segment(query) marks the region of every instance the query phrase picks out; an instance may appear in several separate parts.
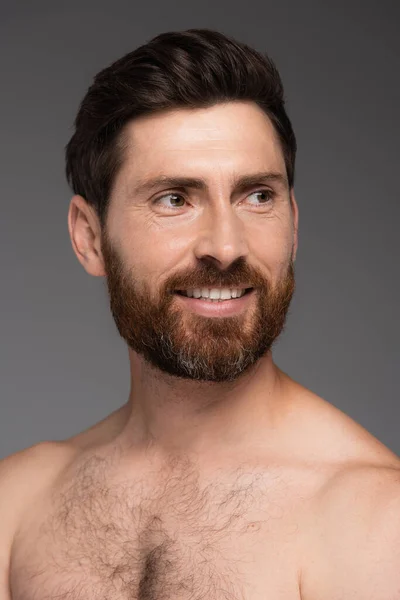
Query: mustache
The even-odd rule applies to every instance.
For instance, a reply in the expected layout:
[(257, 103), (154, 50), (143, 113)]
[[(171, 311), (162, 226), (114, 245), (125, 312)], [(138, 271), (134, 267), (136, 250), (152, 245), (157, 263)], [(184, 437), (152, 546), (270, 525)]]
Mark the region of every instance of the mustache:
[(257, 287), (265, 287), (268, 283), (264, 277), (257, 273), (252, 272), (245, 263), (244, 259), (240, 257), (226, 269), (222, 271), (213, 263), (205, 263), (199, 268), (197, 272), (186, 275), (176, 275), (170, 282), (168, 286), (169, 291), (203, 288), (236, 288), (245, 289)]

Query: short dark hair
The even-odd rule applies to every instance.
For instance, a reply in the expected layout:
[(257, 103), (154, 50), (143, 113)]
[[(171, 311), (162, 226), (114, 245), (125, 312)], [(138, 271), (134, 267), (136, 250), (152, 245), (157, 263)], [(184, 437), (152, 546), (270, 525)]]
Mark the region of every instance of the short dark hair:
[(215, 30), (207, 29), (189, 29), (185, 31), (165, 32), (117, 60), (97, 74), (82, 101), (74, 122), (75, 130), (65, 149), (66, 155), (66, 175), (73, 192), (83, 196), (96, 210), (103, 228), (105, 225), (109, 198), (116, 175), (122, 164), (126, 147), (124, 136), (125, 124), (140, 116), (175, 108), (207, 108), (219, 103), (234, 101), (253, 101), (266, 113), (273, 123), (281, 144), (286, 167), (289, 186), (294, 187), (295, 158), (297, 145), (293, 129), (284, 107), (284, 91), (279, 73), (273, 62), (268, 56)]

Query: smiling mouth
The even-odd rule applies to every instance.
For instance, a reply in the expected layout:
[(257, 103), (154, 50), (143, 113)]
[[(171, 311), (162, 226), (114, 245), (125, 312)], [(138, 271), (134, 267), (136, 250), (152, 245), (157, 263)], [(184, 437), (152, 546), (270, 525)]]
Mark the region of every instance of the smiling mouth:
[[(186, 292), (185, 290), (176, 290), (172, 292), (172, 293), (180, 295), (185, 297), (189, 297)], [(244, 294), (241, 297), (251, 292), (255, 288), (250, 287), (249, 288), (245, 288)], [(236, 298), (232, 298), (230, 299), (234, 299)], [(203, 288), (198, 288), (201, 289)], [(212, 289), (211, 287), (210, 289)], [(233, 289), (235, 289), (234, 287)], [(195, 297), (194, 299), (196, 299)]]

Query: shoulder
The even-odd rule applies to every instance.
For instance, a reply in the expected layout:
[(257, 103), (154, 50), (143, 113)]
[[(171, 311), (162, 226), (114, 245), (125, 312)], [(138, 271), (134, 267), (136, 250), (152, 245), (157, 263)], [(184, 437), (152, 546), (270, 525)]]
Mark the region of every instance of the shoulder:
[(308, 516), (308, 563), (304, 566), (302, 578), (303, 597), (307, 599), (338, 597), (364, 598), (369, 597), (379, 600), (386, 600), (400, 597), (400, 460), (392, 460), (388, 463), (377, 464), (359, 463), (349, 464), (340, 468), (322, 487)]
[(317, 483), (306, 506), (300, 534), (302, 551), (301, 580), (302, 598), (309, 600), (343, 598), (386, 600), (400, 598), (400, 458), (362, 426), (337, 408), (309, 391), (297, 388), (298, 407), (291, 417), (297, 428), (291, 427), (297, 447), (301, 449), (309, 464), (313, 466)]
[(4, 552), (7, 545), (7, 540), (11, 542), (15, 531), (28, 505), (39, 492), (55, 478), (71, 455), (72, 449), (67, 444), (52, 441), (39, 443), (10, 455), (0, 461), (0, 538), (1, 542), (0, 551)]
[(375, 465), (380, 473), (382, 467), (400, 464), (400, 459), (386, 446), (362, 425), (336, 406), (287, 377), (289, 393), (289, 400), (286, 421), (288, 425), (287, 429), (292, 441), (291, 447), (293, 451), (300, 449), (303, 457), (312, 462), (317, 461), (325, 465), (332, 465), (334, 472), (343, 475), (347, 472), (353, 472), (351, 468), (347, 471), (347, 466), (354, 465)]
[(50, 457), (54, 448), (54, 443), (50, 442), (41, 442), (28, 448), (23, 449), (0, 460), (0, 507), (4, 507), (4, 504), (10, 502), (11, 498), (18, 503), (18, 500), (14, 498), (15, 494), (29, 488), (39, 473), (41, 474), (40, 468), (44, 461)]
[[(350, 530), (345, 533), (350, 537), (364, 531), (368, 528), (370, 532), (380, 524), (384, 525), (382, 519), (388, 516), (396, 517), (396, 511), (392, 509), (400, 506), (400, 459), (380, 464), (359, 463), (344, 465), (331, 477), (321, 489), (318, 496), (316, 510), (323, 520), (326, 530), (332, 529), (331, 533), (333, 540), (345, 534), (342, 528), (350, 526)], [(400, 519), (400, 509), (398, 514)]]
[(54, 472), (60, 464), (72, 454), (74, 448), (69, 444), (64, 442), (50, 441), (43, 441), (14, 453), (0, 460), (0, 487), (2, 492), (0, 498), (3, 498), (3, 492), (7, 490), (13, 490), (16, 488), (23, 488), (28, 485), (31, 486), (33, 481), (37, 481), (38, 485)]
[(30, 447), (19, 451), (0, 460), (0, 594), (8, 597), (9, 583), (9, 568), (14, 538), (20, 523), (30, 504), (34, 499), (36, 494), (60, 471), (60, 466), (66, 458), (68, 447), (64, 444), (56, 442), (42, 442)]

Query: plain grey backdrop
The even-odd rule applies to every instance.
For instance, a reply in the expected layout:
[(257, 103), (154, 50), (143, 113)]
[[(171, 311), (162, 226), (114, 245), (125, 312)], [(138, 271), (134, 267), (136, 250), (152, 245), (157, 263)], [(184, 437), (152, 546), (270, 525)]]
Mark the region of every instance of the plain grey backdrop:
[(64, 439), (90, 426), (127, 401), (129, 389), (128, 353), (110, 315), (104, 279), (88, 276), (73, 254), (66, 225), (70, 193), (64, 177), (64, 147), (72, 133), (72, 125), (79, 103), (96, 72), (161, 32), (199, 27), (215, 28), (271, 55), (281, 72), (287, 97), (287, 109), (297, 135), (298, 151), (295, 191), (300, 208), (300, 244), (296, 265), (297, 289), (285, 332), (274, 350), (275, 361), (288, 374), (351, 416), (400, 455), (399, 317), (400, 201), (399, 187), (400, 93), (400, 2), (312, 2), (308, 1), (184, 2), (86, 1), (0, 3), (1, 147), (0, 457), (45, 440)]

